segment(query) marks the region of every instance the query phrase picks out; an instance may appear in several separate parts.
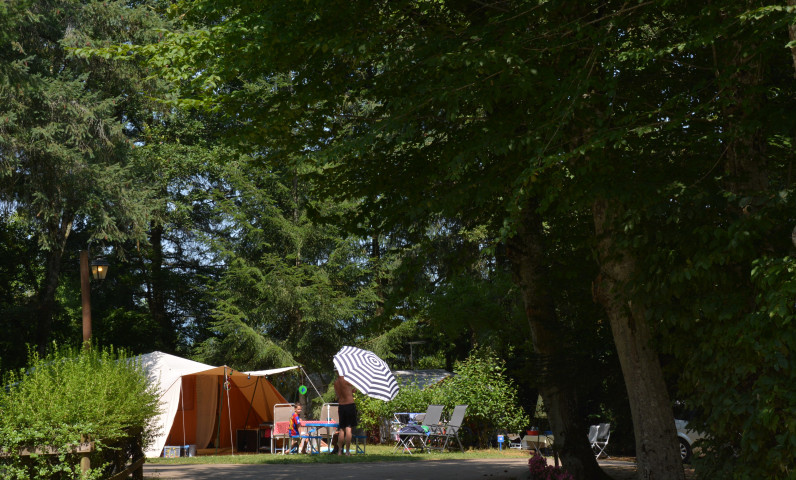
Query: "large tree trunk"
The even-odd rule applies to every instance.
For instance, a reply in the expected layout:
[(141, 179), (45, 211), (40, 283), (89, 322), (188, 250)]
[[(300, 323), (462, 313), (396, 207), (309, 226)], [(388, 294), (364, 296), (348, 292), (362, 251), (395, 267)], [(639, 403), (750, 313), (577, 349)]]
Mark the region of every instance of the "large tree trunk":
[(168, 351), (173, 351), (176, 346), (177, 340), (175, 329), (167, 313), (166, 304), (166, 279), (163, 264), (164, 259), (163, 250), (163, 239), (164, 227), (160, 224), (152, 223), (150, 231), (150, 242), (152, 246), (150, 291), (148, 297), (148, 301), (150, 314), (160, 329), (159, 341), (162, 348)]
[(614, 221), (617, 216), (616, 206), (605, 199), (597, 199), (593, 205), (593, 214), (598, 242), (598, 254), (600, 262), (600, 273), (594, 285), (595, 300), (602, 304), (607, 313), (628, 393), (635, 434), (638, 477), (647, 480), (676, 480), (685, 478), (678, 447), (673, 414), (657, 353), (651, 346), (651, 330), (644, 316), (643, 308), (633, 303), (629, 291), (629, 284), (635, 272), (636, 266), (635, 260), (630, 253), (617, 248), (614, 239)]
[(52, 248), (47, 252), (44, 277), (39, 287), (37, 311), (37, 351), (42, 356), (46, 353), (52, 328), (53, 318), (56, 306), (55, 296), (59, 283), (62, 259), (67, 239), (71, 231), (73, 223), (73, 216), (64, 214), (57, 225), (49, 225), (49, 236), (54, 239)]
[(555, 440), (555, 447), (562, 461), (563, 466), (579, 480), (596, 480), (610, 478), (599, 468), (587, 438), (587, 430), (579, 413), (576, 386), (570, 377), (556, 372), (555, 366), (565, 361), (569, 355), (568, 346), (559, 333), (564, 329), (556, 314), (554, 302), (549, 290), (548, 275), (544, 260), (544, 242), (541, 218), (536, 211), (536, 205), (532, 202), (526, 206), (515, 236), (508, 241), (508, 256), (511, 262), (515, 280), (521, 289), (535, 351), (542, 361), (539, 370), (542, 374), (538, 387), (545, 405)]

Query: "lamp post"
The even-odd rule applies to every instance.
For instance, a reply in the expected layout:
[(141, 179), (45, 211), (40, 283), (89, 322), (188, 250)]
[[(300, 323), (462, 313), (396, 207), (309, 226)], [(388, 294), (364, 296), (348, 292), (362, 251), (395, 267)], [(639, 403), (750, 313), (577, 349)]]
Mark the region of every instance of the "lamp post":
[[(88, 349), (90, 345), (90, 341), (92, 333), (90, 298), (89, 265), (89, 252), (86, 250), (80, 250), (80, 257), (81, 292), (82, 302), (82, 314), (83, 342), (84, 348)], [(91, 272), (95, 280), (104, 280), (108, 270), (109, 264), (104, 258), (99, 258), (90, 263)]]

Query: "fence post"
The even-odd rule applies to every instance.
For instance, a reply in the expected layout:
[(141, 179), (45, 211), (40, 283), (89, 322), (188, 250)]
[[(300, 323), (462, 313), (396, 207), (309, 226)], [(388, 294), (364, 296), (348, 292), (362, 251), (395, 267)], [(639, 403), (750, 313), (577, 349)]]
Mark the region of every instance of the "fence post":
[[(80, 464), (81, 472), (84, 476), (91, 468), (90, 461), (90, 449), (79, 449), (82, 450), (89, 450), (87, 451), (80, 451)], [(81, 435), (81, 444), (89, 444), (89, 439), (86, 435)]]

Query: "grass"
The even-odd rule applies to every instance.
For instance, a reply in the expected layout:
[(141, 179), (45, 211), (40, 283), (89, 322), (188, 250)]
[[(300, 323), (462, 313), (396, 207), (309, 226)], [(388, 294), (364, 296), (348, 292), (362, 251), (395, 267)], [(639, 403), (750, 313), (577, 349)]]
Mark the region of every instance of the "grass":
[(529, 458), (529, 452), (512, 449), (474, 449), (463, 452), (432, 452), (428, 453), (416, 452), (412, 455), (398, 452), (393, 453), (394, 445), (369, 445), (365, 454), (353, 455), (349, 457), (340, 457), (336, 455), (324, 454), (311, 455), (251, 454), (244, 453), (232, 455), (205, 455), (193, 457), (167, 458), (156, 458), (148, 459), (146, 463), (162, 465), (204, 464), (324, 464), (370, 462), (395, 462), (498, 458)]

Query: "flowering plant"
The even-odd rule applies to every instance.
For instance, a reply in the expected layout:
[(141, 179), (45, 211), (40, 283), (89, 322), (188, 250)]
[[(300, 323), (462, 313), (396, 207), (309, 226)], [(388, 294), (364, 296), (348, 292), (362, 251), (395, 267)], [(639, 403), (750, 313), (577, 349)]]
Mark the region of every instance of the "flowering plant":
[(529, 465), (530, 475), (533, 480), (574, 480), (574, 477), (568, 472), (560, 467), (555, 467), (548, 465), (546, 459), (537, 453), (528, 461)]

